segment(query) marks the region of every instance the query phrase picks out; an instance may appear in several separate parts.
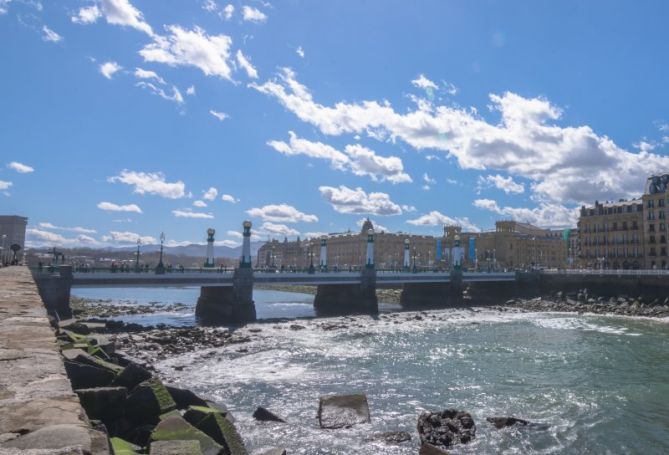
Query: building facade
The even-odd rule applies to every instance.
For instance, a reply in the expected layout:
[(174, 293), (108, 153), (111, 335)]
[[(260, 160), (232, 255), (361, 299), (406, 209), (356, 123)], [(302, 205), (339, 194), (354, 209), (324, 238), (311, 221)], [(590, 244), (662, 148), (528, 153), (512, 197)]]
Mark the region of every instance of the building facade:
[(28, 218), (20, 216), (6, 216), (0, 216), (0, 261), (3, 264), (9, 263), (13, 257), (13, 253), (10, 248), (14, 243), (21, 247), (17, 254), (18, 261), (22, 261), (25, 249), (25, 238)]

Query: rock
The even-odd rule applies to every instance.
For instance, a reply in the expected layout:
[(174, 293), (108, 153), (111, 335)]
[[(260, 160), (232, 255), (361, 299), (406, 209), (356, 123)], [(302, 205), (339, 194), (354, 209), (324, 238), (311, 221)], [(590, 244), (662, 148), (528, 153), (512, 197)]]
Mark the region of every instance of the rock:
[(364, 394), (354, 394), (352, 395), (340, 395), (321, 397), (319, 401), (318, 417), (321, 428), (332, 429), (347, 427), (357, 424), (370, 422), (370, 417), (367, 399)]
[(131, 390), (139, 384), (151, 378), (152, 376), (150, 372), (134, 362), (130, 362), (113, 381), (113, 385), (125, 387), (129, 390)]
[(296, 331), (298, 330), (302, 330), (306, 329), (306, 327), (302, 325), (296, 324), (291, 324), (289, 328), (292, 330)]
[(520, 426), (535, 430), (545, 430), (551, 427), (547, 424), (530, 422), (523, 419), (512, 417), (489, 417), (485, 419), (494, 425), (497, 429), (501, 429), (506, 427), (515, 426)]
[(160, 422), (151, 434), (152, 445), (156, 441), (199, 440), (202, 455), (217, 455), (225, 453), (223, 446), (219, 445), (216, 441), (206, 434), (188, 423), (184, 418), (176, 416), (172, 416)]
[(80, 349), (70, 349), (62, 351), (62, 355), (67, 360), (89, 365), (106, 370), (114, 374), (114, 377), (123, 371), (123, 367), (96, 357)]
[(403, 431), (388, 431), (390, 432), (377, 433), (372, 435), (370, 439), (377, 440), (381, 440), (389, 444), (398, 444), (404, 442), (410, 441), (412, 439), (410, 433)]
[(232, 421), (229, 420), (225, 414), (214, 408), (208, 407), (191, 406), (184, 415), (184, 419), (211, 437), (218, 443), (225, 447), (228, 455), (246, 455), (247, 452), (244, 446), (243, 441)]
[(252, 416), (259, 421), (273, 421), (285, 423), (285, 420), (279, 417), (265, 408), (263, 407), (258, 407), (255, 411)]
[(468, 443), (475, 437), (476, 427), (474, 422), (470, 414), (466, 412), (453, 409), (449, 409), (439, 412), (426, 412), (421, 415), (418, 420), (417, 428), (422, 444), (426, 443), (434, 445), (438, 448), (451, 446), (460, 443)]
[(109, 439), (112, 450), (112, 455), (136, 455), (141, 452), (142, 448), (131, 443), (119, 437), (113, 437)]
[(420, 448), (419, 453), (419, 455), (448, 455), (448, 452), (431, 444), (427, 443), (423, 443)]
[(178, 388), (170, 385), (164, 385), (175, 402), (178, 409), (186, 409), (190, 406), (200, 406), (207, 407), (208, 403), (189, 390), (185, 389)]
[(285, 449), (276, 448), (273, 448), (269, 449), (259, 453), (258, 455), (286, 455), (287, 453)]
[(106, 336), (97, 334), (98, 335), (92, 335), (87, 337), (91, 344), (91, 345), (99, 347), (103, 351), (107, 354), (107, 356), (111, 355), (115, 353), (115, 343)]
[(200, 442), (196, 440), (171, 440), (169, 441), (155, 441), (151, 443), (149, 453), (152, 455), (201, 455), (202, 453)]
[(81, 404), (90, 419), (98, 419), (106, 423), (123, 416), (124, 412), (124, 401), (127, 396), (127, 389), (124, 387), (99, 387), (101, 388), (78, 389), (75, 390), (79, 398)]
[(125, 407), (127, 416), (137, 423), (149, 423), (153, 424), (159, 421), (159, 416), (176, 408), (176, 404), (168, 391), (160, 381), (154, 378), (143, 382), (134, 388), (128, 396), (125, 402)]
[(116, 375), (111, 371), (81, 363), (72, 361), (65, 361), (64, 364), (65, 368), (73, 389), (81, 389), (110, 386)]
[(80, 449), (85, 452), (90, 453), (92, 441), (89, 433), (89, 429), (82, 425), (64, 424), (60, 424), (43, 427), (2, 444), (4, 448), (14, 448), (23, 450), (52, 449), (60, 449), (66, 447), (71, 447)]

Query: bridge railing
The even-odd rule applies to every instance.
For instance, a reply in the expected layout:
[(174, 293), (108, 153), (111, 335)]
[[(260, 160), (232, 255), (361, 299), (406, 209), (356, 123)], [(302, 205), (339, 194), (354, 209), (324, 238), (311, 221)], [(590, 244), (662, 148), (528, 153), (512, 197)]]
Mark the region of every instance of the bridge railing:
[(659, 269), (655, 270), (649, 269), (639, 269), (635, 270), (625, 269), (545, 269), (540, 272), (544, 274), (559, 275), (573, 275), (577, 276), (590, 275), (613, 276), (669, 276), (669, 270), (665, 270)]

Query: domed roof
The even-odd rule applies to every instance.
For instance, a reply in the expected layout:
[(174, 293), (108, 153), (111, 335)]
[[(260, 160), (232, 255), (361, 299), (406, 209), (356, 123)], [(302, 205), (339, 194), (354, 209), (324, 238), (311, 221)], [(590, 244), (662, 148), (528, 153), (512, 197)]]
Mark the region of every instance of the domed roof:
[(363, 234), (367, 233), (370, 229), (374, 229), (373, 225), (370, 219), (368, 217), (364, 222), (362, 226), (361, 233)]

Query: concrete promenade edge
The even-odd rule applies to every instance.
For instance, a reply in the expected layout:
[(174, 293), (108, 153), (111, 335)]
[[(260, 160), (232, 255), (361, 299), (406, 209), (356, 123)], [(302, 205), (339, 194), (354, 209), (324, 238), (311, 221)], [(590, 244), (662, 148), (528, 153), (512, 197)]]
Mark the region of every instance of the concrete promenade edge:
[(0, 454), (76, 454), (92, 452), (92, 433), (86, 416), (66, 374), (54, 330), (50, 325), (47, 314), (30, 271), (25, 266), (0, 268)]

